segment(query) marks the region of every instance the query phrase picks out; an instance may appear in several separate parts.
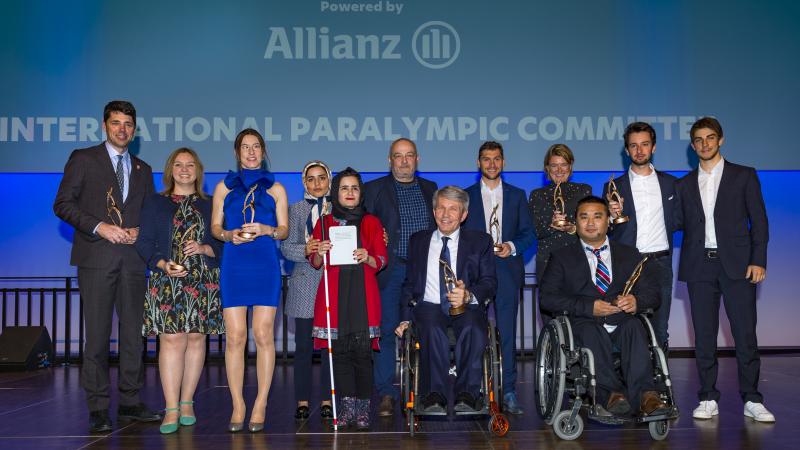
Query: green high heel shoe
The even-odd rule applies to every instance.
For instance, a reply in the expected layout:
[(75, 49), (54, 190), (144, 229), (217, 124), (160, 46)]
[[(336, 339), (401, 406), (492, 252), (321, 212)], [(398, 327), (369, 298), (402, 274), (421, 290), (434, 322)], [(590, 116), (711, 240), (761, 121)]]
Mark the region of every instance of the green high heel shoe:
[[(159, 430), (161, 434), (170, 434), (176, 432), (179, 426), (178, 422), (171, 423), (165, 424), (160, 425)], [(180, 415), (179, 408), (165, 408), (165, 414), (171, 411), (177, 411)], [(181, 420), (179, 415), (179, 421)]]
[[(179, 421), (181, 425), (186, 426), (190, 426), (195, 424), (196, 422), (196, 416), (181, 415)], [(180, 404), (178, 405), (193, 405), (195, 401), (182, 401), (178, 403)]]

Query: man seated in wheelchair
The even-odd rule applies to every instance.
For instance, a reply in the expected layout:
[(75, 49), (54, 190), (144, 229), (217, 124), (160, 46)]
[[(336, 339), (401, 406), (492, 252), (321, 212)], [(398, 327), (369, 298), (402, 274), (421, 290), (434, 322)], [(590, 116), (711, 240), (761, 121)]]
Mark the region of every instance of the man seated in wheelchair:
[[(579, 239), (578, 243), (552, 253), (541, 281), (541, 307), (555, 315), (568, 314), (576, 345), (589, 349), (593, 352), (597, 387), (595, 402), (613, 415), (622, 416), (638, 412), (631, 409), (635, 404), (642, 415), (656, 415), (669, 413), (670, 409), (661, 399), (654, 386), (653, 369), (645, 326), (635, 315), (639, 311), (658, 308), (659, 298), (645, 263), (640, 277), (628, 295), (621, 294), (642, 258), (636, 248), (608, 240), (609, 211), (605, 202), (598, 197), (590, 196), (578, 202), (576, 217), (576, 229)], [(613, 352), (616, 348), (621, 354), (621, 380), (614, 367)]]
[(435, 192), (433, 199), (433, 212), (437, 229), (416, 232), (409, 240), (406, 274), (401, 301), (401, 322), (395, 330), (400, 337), (412, 321), (420, 344), (418, 396), (422, 401), (422, 412), (429, 414), (447, 414), (448, 373), (450, 366), (450, 350), (447, 328), (452, 327), (456, 338), (455, 355), (457, 376), (453, 391), (456, 395), (454, 406), (455, 412), (469, 412), (481, 410), (483, 400), (480, 396), (483, 372), (482, 356), (487, 344), (487, 304), (496, 293), (495, 261), (491, 237), (485, 232), (459, 228), (467, 216), (469, 195), (459, 187), (447, 186)]

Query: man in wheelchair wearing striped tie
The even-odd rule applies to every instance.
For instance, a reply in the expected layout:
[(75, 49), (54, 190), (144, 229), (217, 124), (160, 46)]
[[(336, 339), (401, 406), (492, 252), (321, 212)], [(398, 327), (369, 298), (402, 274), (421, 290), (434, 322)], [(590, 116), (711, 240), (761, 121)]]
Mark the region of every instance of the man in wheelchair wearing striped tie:
[[(653, 367), (646, 330), (641, 320), (636, 317), (636, 312), (659, 307), (659, 298), (645, 263), (639, 279), (627, 295), (622, 295), (626, 285), (642, 259), (636, 248), (608, 240), (609, 211), (605, 202), (598, 197), (590, 196), (580, 201), (577, 207), (576, 226), (579, 242), (552, 254), (541, 282), (541, 307), (553, 314), (568, 316), (577, 346), (590, 349), (593, 354), (597, 385), (595, 403), (611, 415), (618, 416), (667, 414), (670, 408), (659, 395), (653, 381)], [(614, 354), (619, 353), (619, 370), (615, 369)]]

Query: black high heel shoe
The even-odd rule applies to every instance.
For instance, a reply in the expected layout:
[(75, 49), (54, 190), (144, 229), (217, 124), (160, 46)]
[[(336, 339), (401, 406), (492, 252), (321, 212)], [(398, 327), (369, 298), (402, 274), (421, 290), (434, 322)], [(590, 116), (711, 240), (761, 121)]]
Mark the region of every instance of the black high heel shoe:
[(320, 415), (322, 419), (332, 419), (333, 417), (333, 410), (331, 405), (321, 405), (320, 408)]
[(295, 419), (300, 420), (307, 419), (309, 416), (309, 407), (304, 405), (300, 406), (298, 406), (294, 415)]

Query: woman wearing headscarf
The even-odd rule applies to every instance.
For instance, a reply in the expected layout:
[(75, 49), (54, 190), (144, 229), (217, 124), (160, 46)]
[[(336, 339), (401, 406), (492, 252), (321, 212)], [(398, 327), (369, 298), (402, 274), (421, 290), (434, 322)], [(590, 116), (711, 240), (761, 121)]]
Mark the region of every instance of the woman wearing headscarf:
[[(321, 268), (326, 254), (331, 249), (331, 241), (327, 239), (331, 226), (356, 226), (357, 247), (353, 252), (352, 264), (328, 266), (328, 289), (326, 294), (326, 283), (320, 283), (316, 296), (313, 335), (316, 348), (327, 348), (329, 334), (332, 342), (334, 380), (337, 393), (341, 395), (338, 407), (338, 420), (343, 426), (354, 425), (361, 430), (369, 428), (370, 397), (373, 384), (372, 351), (378, 349), (378, 340), (380, 333), (380, 298), (376, 274), (386, 265), (386, 245), (383, 238), (383, 228), (378, 218), (366, 213), (363, 204), (363, 183), (358, 172), (348, 167), (333, 178), (331, 193), (333, 209), (331, 215), (327, 215), (314, 227), (313, 238), (321, 241), (317, 247), (317, 251), (309, 256), (311, 266)], [(329, 301), (330, 329), (327, 325), (326, 306), (326, 296)], [(323, 241), (323, 225), (325, 230)]]
[[(289, 237), (281, 243), (281, 251), (286, 259), (295, 263), (288, 281), (288, 291), (283, 310), (287, 316), (294, 319), (294, 335), (295, 345), (293, 374), (296, 405), (295, 418), (300, 420), (309, 418), (309, 401), (311, 397), (312, 386), (311, 373), (313, 350), (312, 330), (314, 315), (314, 300), (322, 275), (322, 271), (317, 270), (310, 265), (307, 259), (309, 255), (318, 251), (320, 241), (312, 238), (313, 231), (319, 219), (330, 205), (330, 193), (331, 171), (324, 162), (315, 160), (307, 163), (302, 170), (302, 180), (305, 191), (304, 198), (289, 206)], [(330, 394), (330, 382), (328, 358), (325, 354), (322, 358), (321, 388), (322, 398), (327, 399)], [(322, 400), (320, 407), (320, 414), (323, 419), (332, 418), (332, 409), (330, 400)]]

